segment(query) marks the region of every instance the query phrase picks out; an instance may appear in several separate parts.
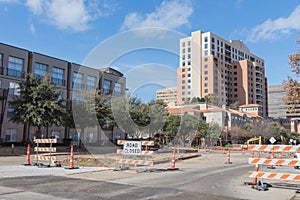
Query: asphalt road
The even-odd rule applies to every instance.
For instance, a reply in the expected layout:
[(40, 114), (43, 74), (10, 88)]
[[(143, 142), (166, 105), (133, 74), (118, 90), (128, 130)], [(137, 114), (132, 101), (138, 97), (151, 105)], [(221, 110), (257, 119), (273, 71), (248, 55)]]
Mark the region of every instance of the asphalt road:
[[(48, 174), (46, 173), (42, 176), (34, 176), (34, 172), (29, 176), (23, 177), (18, 174), (6, 174), (6, 178), (0, 178), (0, 200), (12, 199), (16, 200), (31, 199), (118, 199), (126, 200), (141, 199), (169, 199), (175, 200), (183, 199), (187, 200), (191, 199), (208, 200), (219, 199), (217, 200), (242, 199), (270, 199), (274, 200), (289, 199), (297, 199), (294, 189), (300, 186), (294, 184), (294, 188), (281, 187), (274, 187), (267, 191), (257, 191), (246, 185), (244, 185), (244, 181), (251, 181), (247, 176), (248, 171), (253, 170), (253, 166), (247, 165), (247, 159), (250, 155), (232, 154), (232, 160), (233, 164), (224, 164), (226, 160), (226, 155), (212, 153), (205, 157), (190, 159), (175, 164), (179, 171), (161, 171), (169, 166), (165, 164), (153, 166), (156, 170), (152, 172), (138, 173), (134, 170), (124, 171), (114, 171), (110, 170), (87, 172), (81, 171), (77, 173), (54, 173)], [(281, 186), (278, 182), (276, 186)], [(38, 169), (29, 169), (33, 171)]]

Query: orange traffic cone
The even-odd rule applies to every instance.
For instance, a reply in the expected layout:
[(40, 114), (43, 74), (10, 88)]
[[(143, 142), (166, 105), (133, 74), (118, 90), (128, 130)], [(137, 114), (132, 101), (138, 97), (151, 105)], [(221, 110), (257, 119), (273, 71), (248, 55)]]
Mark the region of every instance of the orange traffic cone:
[(175, 167), (176, 161), (175, 155), (176, 151), (176, 149), (173, 149), (173, 153), (171, 163), (171, 168), (167, 169), (170, 170), (177, 170), (179, 169)]
[[(274, 159), (275, 157), (275, 153), (273, 149), (271, 159)], [(268, 169), (275, 169), (275, 168), (271, 163), (270, 166), (269, 165)]]
[(231, 160), (230, 159), (230, 149), (228, 149), (227, 160), (228, 161), (224, 164), (232, 164)]
[(23, 164), (26, 166), (30, 166), (31, 165), (30, 158), (30, 144), (28, 144), (27, 147), (27, 159), (26, 164)]
[(70, 148), (70, 164), (68, 168), (65, 169), (77, 169), (80, 167), (74, 167), (74, 156), (73, 149), (73, 145), (71, 145)]

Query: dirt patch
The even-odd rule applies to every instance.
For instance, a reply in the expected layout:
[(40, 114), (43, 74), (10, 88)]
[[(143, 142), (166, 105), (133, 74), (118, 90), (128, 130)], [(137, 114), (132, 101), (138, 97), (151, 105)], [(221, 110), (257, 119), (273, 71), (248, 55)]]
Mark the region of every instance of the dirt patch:
[[(79, 166), (96, 167), (109, 167), (100, 160), (99, 160), (95, 158), (91, 158), (77, 157), (79, 158), (74, 158), (74, 164), (75, 166)], [(65, 159), (65, 160), (57, 162), (58, 163), (64, 166), (69, 166), (70, 164), (69, 159)]]

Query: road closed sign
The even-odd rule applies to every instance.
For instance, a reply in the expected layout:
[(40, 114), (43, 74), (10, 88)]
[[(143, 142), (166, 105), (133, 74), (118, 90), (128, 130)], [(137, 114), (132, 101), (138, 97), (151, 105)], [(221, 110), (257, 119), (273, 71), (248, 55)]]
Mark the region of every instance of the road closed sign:
[(123, 154), (130, 155), (142, 155), (142, 147), (141, 149), (142, 144), (141, 141), (124, 141), (123, 150)]

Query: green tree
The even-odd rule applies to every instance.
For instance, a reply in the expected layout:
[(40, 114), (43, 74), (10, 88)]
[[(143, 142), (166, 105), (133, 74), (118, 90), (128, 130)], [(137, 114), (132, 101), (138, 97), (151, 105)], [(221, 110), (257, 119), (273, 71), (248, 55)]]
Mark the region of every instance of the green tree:
[(199, 120), (197, 117), (187, 114), (185, 114), (181, 116), (181, 121), (179, 129), (175, 139), (175, 142), (177, 142), (177, 144), (182, 145), (185, 147), (187, 142), (192, 142), (196, 136), (199, 125)]
[(61, 91), (54, 85), (50, 83), (50, 75), (48, 74), (40, 78), (36, 78), (34, 74), (26, 74), (26, 81), (20, 84), (20, 95), (14, 96), (13, 100), (9, 102), (10, 106), (14, 108), (13, 116), (10, 120), (16, 123), (20, 123), (22, 124), (27, 123), (31, 126), (37, 127), (37, 137), (41, 137), (41, 128), (50, 126), (54, 125), (59, 126), (63, 124), (65, 120), (66, 114), (66, 108), (61, 97)]
[(220, 137), (221, 129), (221, 128), (218, 123), (214, 122), (213, 122), (209, 123), (209, 124), (207, 132), (208, 138), (209, 136), (210, 146), (214, 145), (213, 144), (213, 140), (215, 141)]
[(169, 140), (173, 140), (178, 132), (180, 126), (181, 118), (180, 116), (176, 115), (169, 115), (167, 118), (165, 125), (163, 129), (164, 133), (171, 139)]
[(206, 138), (208, 131), (208, 125), (209, 127), (208, 123), (207, 123), (201, 119), (198, 121), (197, 134), (197, 135), (195, 139), (197, 140), (195, 142), (199, 147), (202, 137), (203, 139)]

